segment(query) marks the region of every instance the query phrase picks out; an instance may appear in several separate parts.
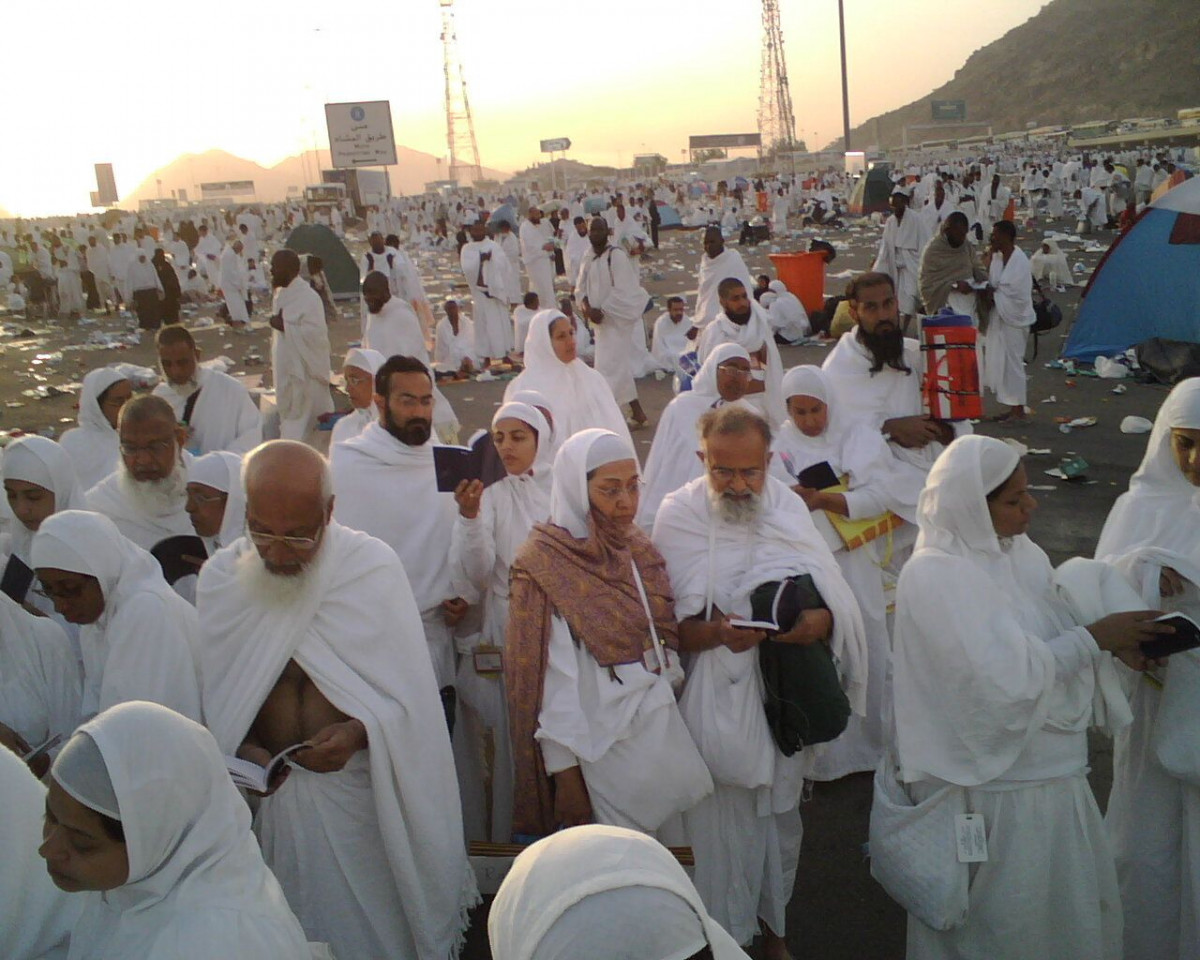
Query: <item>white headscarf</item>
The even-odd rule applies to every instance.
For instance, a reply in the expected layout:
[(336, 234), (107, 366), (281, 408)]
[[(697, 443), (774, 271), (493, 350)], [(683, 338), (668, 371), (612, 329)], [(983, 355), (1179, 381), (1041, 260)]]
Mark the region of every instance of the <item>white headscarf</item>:
[[(33, 483), (51, 492), (55, 498), (55, 511), (85, 508), (83, 493), (78, 483), (72, 458), (58, 443), (40, 436), (26, 436), (15, 441), (4, 448), (3, 465), (3, 479)], [(11, 551), (28, 564), (33, 532), (14, 518), (9, 527)]]
[(505, 400), (511, 400), (518, 390), (534, 389), (551, 399), (556, 434), (564, 439), (587, 428), (603, 428), (629, 439), (628, 427), (605, 378), (577, 357), (565, 365), (555, 354), (549, 328), (557, 320), (566, 318), (560, 310), (540, 310), (531, 320), (524, 353), (525, 370), (505, 389)]
[(109, 366), (90, 371), (84, 378), (79, 400), (78, 426), (64, 433), (61, 442), (72, 458), (80, 486), (85, 492), (116, 469), (119, 456), (119, 438), (116, 430), (109, 422), (100, 405), (100, 396), (113, 385), (128, 378)]
[(208, 538), (211, 542), (206, 546), (220, 548), (231, 544), (243, 534), (245, 527), (246, 499), (241, 477), (241, 456), (227, 451), (215, 451), (191, 460), (188, 466), (187, 479), (189, 483), (198, 483), (226, 493), (227, 497), (220, 531), (215, 538)]
[(744, 347), (736, 343), (726, 342), (718, 345), (708, 356), (693, 379), (692, 392), (716, 400), (720, 398), (717, 382), (717, 368), (723, 363), (735, 358), (741, 358), (750, 363), (750, 355)]
[[(83, 894), (84, 912), (71, 938), (70, 960), (115, 960), (120, 957), (188, 959), (218, 956), (241, 960), (308, 956), (307, 941), (273, 874), (267, 869), (252, 831), (250, 811), (231, 782), (221, 753), (208, 729), (158, 704), (135, 701), (114, 706), (78, 729), (52, 767), (51, 776), (82, 804), (121, 821), (129, 864), (128, 880), (117, 889)], [(95, 770), (97, 752), (104, 770)]]
[(637, 460), (632, 445), (625, 439), (610, 431), (593, 428), (577, 432), (564, 443), (555, 457), (550, 505), (550, 522), (566, 529), (577, 539), (585, 539), (589, 536), (588, 517), (591, 510), (587, 477), (588, 473), (608, 463), (629, 459)]
[[(554, 413), (553, 404), (545, 395), (538, 390), (530, 388), (523, 388), (512, 391), (511, 395), (505, 397), (506, 402), (523, 403), (536, 408), (544, 414), (549, 410), (549, 417), (553, 421)], [(564, 439), (555, 428), (555, 424), (550, 421), (552, 448), (553, 453), (557, 451), (560, 439)]]
[(349, 350), (346, 355), (343, 365), (363, 370), (374, 376), (386, 360), (383, 354), (376, 350), (362, 347), (357, 347)]
[(746, 955), (728, 933), (708, 915), (696, 889), (674, 857), (658, 842), (642, 833), (614, 826), (589, 825), (561, 831), (530, 846), (517, 858), (491, 906), (487, 929), (494, 960), (657, 960), (684, 960), (708, 946), (716, 960), (744, 960)]

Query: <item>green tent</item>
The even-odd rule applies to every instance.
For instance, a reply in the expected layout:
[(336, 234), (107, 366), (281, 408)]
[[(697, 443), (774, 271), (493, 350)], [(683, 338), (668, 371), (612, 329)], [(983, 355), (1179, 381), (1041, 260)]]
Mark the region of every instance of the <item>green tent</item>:
[(890, 166), (886, 164), (875, 164), (865, 175), (859, 178), (851, 197), (848, 209), (851, 215), (868, 216), (875, 212), (887, 212), (889, 208), (888, 203), (893, 187)]
[(357, 299), (359, 295), (359, 273), (357, 265), (347, 249), (330, 228), (320, 224), (303, 224), (293, 229), (284, 246), (300, 255), (313, 254), (322, 258), (325, 273), (334, 299)]

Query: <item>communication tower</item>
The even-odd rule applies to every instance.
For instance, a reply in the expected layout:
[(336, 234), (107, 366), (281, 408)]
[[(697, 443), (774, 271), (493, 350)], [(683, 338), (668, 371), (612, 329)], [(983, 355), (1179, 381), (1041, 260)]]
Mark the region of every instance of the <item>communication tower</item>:
[(462, 186), (470, 185), (483, 178), (476, 138), (468, 99), (467, 86), (459, 55), (453, 9), (453, 0), (439, 0), (442, 16), (442, 38), (444, 54), (445, 93), (449, 178)]
[(784, 53), (783, 37), (777, 0), (762, 0), (763, 38), (758, 116), (758, 129), (761, 139), (761, 156), (768, 156), (781, 151), (792, 151), (796, 146), (795, 121)]

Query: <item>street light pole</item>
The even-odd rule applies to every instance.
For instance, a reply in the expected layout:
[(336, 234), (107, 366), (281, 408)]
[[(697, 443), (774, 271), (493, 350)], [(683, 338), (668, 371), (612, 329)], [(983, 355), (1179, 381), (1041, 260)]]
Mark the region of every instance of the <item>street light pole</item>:
[(851, 150), (850, 134), (846, 49), (844, 7), (844, 0), (838, 0), (841, 66), (844, 146), (844, 153)]

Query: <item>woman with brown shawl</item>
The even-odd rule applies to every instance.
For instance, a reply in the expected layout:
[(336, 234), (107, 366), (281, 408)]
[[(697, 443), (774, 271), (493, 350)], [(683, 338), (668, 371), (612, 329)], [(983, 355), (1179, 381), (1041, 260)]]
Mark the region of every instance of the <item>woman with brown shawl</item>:
[(543, 836), (560, 827), (596, 822), (656, 833), (664, 840), (676, 832), (679, 814), (712, 791), (712, 780), (677, 710), (674, 688), (684, 679), (677, 652), (677, 622), (664, 560), (635, 523), (641, 482), (634, 451), (626, 440), (607, 430), (590, 429), (574, 434), (561, 448), (555, 460), (550, 523), (537, 524), (512, 563), (509, 618), (506, 646), (506, 674), (515, 775), (514, 834)]

